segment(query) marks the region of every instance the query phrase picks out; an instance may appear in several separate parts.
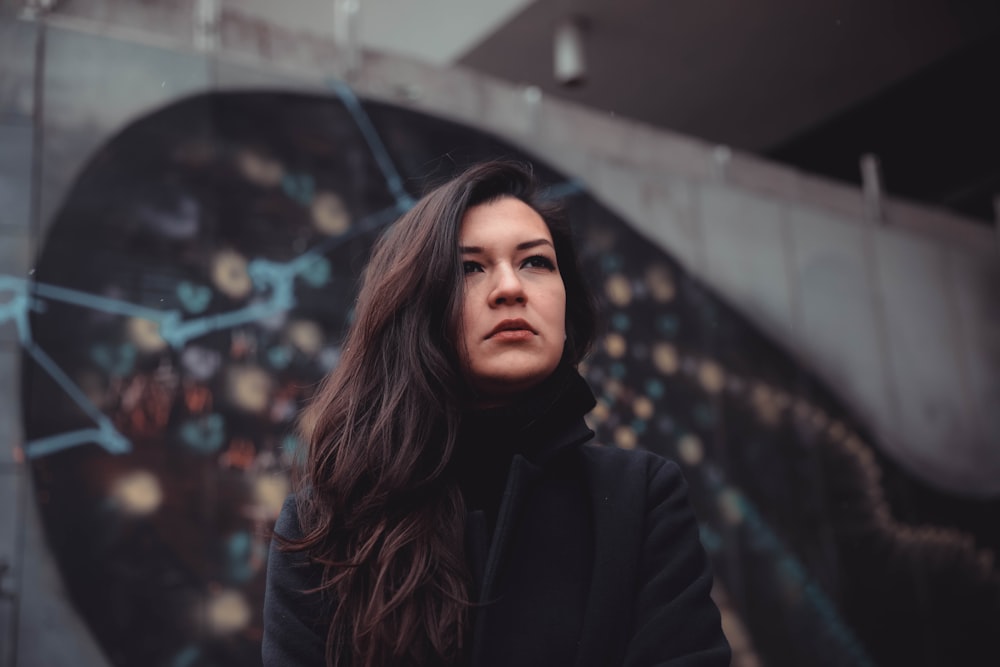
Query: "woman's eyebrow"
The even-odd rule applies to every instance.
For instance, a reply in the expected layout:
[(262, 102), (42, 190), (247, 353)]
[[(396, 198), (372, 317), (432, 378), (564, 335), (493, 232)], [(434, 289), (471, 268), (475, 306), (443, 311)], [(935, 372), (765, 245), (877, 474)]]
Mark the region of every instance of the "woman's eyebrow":
[[(515, 248), (517, 250), (523, 250), (532, 248), (543, 245), (553, 246), (549, 240), (542, 238), (519, 243)], [(484, 249), (479, 246), (460, 246), (459, 249), (461, 254), (476, 254), (483, 253)]]
[(520, 243), (516, 247), (517, 250), (523, 250), (533, 248), (542, 245), (547, 245), (552, 246), (552, 244), (549, 240), (542, 238), (533, 240)]

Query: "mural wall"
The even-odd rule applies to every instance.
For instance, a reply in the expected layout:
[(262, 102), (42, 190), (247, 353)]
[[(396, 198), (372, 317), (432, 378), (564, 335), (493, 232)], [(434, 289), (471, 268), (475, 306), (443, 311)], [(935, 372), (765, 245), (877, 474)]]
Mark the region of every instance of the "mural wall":
[(25, 445), (46, 530), (74, 604), (113, 664), (181, 667), (258, 664), (263, 579), (270, 528), (289, 488), (288, 471), (297, 444), (290, 431), (297, 411), (321, 376), (336, 364), (358, 277), (375, 237), (427, 188), (474, 160), (499, 156), (529, 159), (568, 207), (589, 276), (603, 303), (605, 334), (583, 369), (600, 400), (590, 422), (607, 446), (650, 449), (680, 461), (691, 484), (705, 544), (713, 559), (738, 665), (985, 665), (1000, 658), (1000, 569), (990, 556), (1000, 545), (1000, 501), (963, 498), (932, 490), (892, 464), (860, 422), (800, 363), (663, 251), (543, 162), (479, 131), (401, 108), (357, 99), (347, 87), (330, 96), (259, 92), (206, 94), (183, 99), (130, 124), (93, 156), (58, 209), (30, 281), (6, 277), (0, 286), (14, 295), (1, 314), (16, 321), (21, 342)]

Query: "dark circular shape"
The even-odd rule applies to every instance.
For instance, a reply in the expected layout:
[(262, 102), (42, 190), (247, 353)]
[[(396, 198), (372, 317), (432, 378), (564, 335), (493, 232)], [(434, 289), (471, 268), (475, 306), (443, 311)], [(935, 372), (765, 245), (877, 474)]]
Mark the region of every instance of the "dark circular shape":
[[(319, 96), (261, 93), (208, 93), (179, 101), (127, 126), (90, 161), (59, 211), (37, 265), (31, 344), (25, 346), (23, 385), (26, 446), (49, 539), (75, 604), (115, 665), (258, 665), (267, 536), (288, 488), (288, 471), (294, 457), (293, 419), (317, 382), (337, 362), (359, 275), (377, 233), (428, 187), (478, 159), (526, 156), (485, 133), (389, 105)], [(600, 400), (591, 422), (601, 443), (654, 450), (682, 462), (719, 577), (734, 593), (732, 611), (743, 617), (766, 664), (861, 664), (868, 653), (889, 664), (907, 662), (904, 646), (881, 639), (887, 624), (904, 632), (926, 617), (940, 618), (940, 640), (965, 621), (987, 618), (995, 585), (973, 606), (935, 610), (938, 590), (980, 583), (972, 566), (930, 562), (917, 547), (877, 556), (894, 538), (877, 521), (885, 502), (872, 475), (872, 449), (862, 430), (812, 376), (653, 244), (579, 190), (566, 200), (587, 274), (601, 299), (608, 326), (583, 369)], [(893, 571), (900, 560), (927, 568), (925, 597), (916, 596)], [(886, 601), (868, 601), (854, 581), (880, 580)], [(543, 182), (567, 187), (566, 179), (532, 159)], [(870, 611), (892, 604), (896, 618), (872, 620)], [(372, 123), (380, 141), (361, 133), (358, 122)]]

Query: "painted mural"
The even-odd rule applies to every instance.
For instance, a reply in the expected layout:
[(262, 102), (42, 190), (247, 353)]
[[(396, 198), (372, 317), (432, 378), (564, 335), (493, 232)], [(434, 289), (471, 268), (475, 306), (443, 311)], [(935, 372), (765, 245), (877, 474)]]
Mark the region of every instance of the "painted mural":
[(359, 100), (344, 86), (327, 96), (254, 92), (205, 94), (179, 101), (127, 126), (90, 160), (56, 216), (30, 282), (3, 277), (0, 288), (13, 296), (0, 306), (0, 318), (16, 320), (22, 341), (25, 444), (49, 541), (77, 609), (115, 666), (199, 667), (259, 664), (263, 586), (269, 532), (289, 487), (288, 472), (298, 444), (291, 431), (298, 410), (322, 376), (336, 365), (358, 278), (374, 240), (421, 192), (475, 160), (496, 157), (528, 159), (568, 208), (589, 278), (603, 302), (605, 333), (583, 369), (600, 400), (589, 421), (606, 446), (649, 449), (678, 460), (688, 476), (738, 666), (1000, 664), (1000, 569), (991, 557), (1000, 544), (1000, 502), (953, 498), (922, 486), (884, 458), (865, 430), (807, 370), (671, 258), (567, 179), (534, 158), (484, 133), (398, 107)]

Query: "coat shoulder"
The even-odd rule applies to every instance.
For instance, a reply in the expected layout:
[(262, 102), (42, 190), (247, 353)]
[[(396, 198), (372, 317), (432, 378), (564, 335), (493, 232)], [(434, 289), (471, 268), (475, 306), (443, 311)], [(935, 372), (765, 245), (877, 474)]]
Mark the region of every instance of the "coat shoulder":
[(683, 483), (683, 476), (679, 467), (675, 462), (647, 450), (625, 450), (617, 447), (588, 444), (581, 448), (581, 452), (592, 481), (598, 486), (609, 484), (616, 487), (629, 486), (645, 492), (651, 483)]

